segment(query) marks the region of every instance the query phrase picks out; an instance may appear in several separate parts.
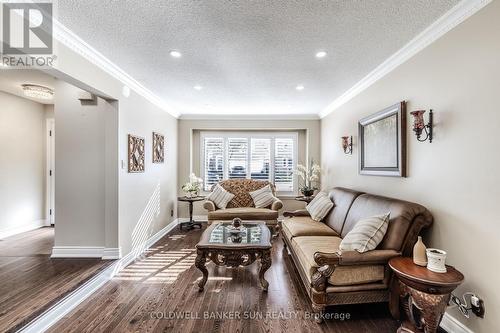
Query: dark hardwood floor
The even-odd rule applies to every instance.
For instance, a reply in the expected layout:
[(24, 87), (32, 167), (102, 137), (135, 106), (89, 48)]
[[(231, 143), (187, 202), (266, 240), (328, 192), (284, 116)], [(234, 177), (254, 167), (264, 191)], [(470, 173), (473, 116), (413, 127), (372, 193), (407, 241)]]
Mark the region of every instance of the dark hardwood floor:
[[(312, 320), (305, 318), (312, 309), (289, 256), (283, 255), (281, 240), (276, 240), (273, 249), (273, 264), (265, 275), (270, 284), (268, 293), (262, 292), (257, 276), (258, 264), (243, 268), (229, 268), (217, 267), (212, 263), (208, 264), (209, 278), (204, 291), (199, 293), (196, 283), (202, 274), (194, 267), (195, 246), (202, 232), (198, 230), (186, 232), (176, 229), (153, 246), (144, 257), (130, 265), (93, 295), (51, 328), (52, 332), (238, 332), (395, 332), (399, 324), (391, 318), (386, 304), (334, 307), (329, 309), (329, 313), (338, 315), (339, 319), (327, 321), (320, 326)], [(228, 318), (239, 314), (240, 318)]]
[(82, 284), (110, 263), (110, 261), (104, 261), (97, 259), (49, 259), (54, 240), (54, 229), (50, 227), (45, 227), (0, 240), (0, 332), (14, 332), (49, 308), (59, 300)]

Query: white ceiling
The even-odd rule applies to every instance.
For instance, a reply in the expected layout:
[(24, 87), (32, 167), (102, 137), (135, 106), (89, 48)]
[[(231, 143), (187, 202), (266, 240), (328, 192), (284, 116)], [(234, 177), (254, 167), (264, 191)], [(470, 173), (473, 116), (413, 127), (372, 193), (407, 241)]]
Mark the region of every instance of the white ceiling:
[(35, 70), (20, 70), (4, 69), (0, 68), (0, 91), (2, 91), (21, 97), (43, 104), (53, 104), (55, 101), (28, 97), (24, 95), (21, 84), (34, 84), (43, 86), (54, 89), (55, 78), (42, 72)]
[[(369, 0), (361, 1), (307, 0), (284, 1), (270, 0), (208, 0), (204, 1), (186, 0), (167, 1), (163, 0), (133, 1), (73, 0), (58, 0), (58, 17), (59, 21), (161, 98), (172, 108), (184, 115), (189, 114), (317, 114), (338, 97), (456, 4), (459, 0)], [(184, 55), (176, 60), (169, 55), (170, 50), (178, 50)], [(324, 59), (317, 59), (314, 54), (321, 49), (329, 53)], [(305, 87), (301, 92), (294, 89), (299, 84)], [(199, 84), (204, 88), (199, 91), (192, 88)]]

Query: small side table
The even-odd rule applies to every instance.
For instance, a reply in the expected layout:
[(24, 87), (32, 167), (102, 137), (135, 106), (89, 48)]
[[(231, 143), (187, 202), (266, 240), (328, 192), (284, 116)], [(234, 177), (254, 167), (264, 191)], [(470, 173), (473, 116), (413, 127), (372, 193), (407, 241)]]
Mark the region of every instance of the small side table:
[(447, 266), (447, 273), (436, 273), (431, 271), (426, 268), (414, 264), (412, 258), (398, 257), (390, 260), (389, 265), (396, 275), (391, 288), (390, 305), (391, 312), (395, 317), (399, 317), (399, 309), (401, 305), (404, 310), (405, 317), (400, 328), (398, 329), (397, 333), (410, 332), (415, 333), (419, 332), (432, 333), (437, 332), (438, 327), (448, 304), (451, 293), (464, 279), (463, 274), (451, 266)]
[(178, 197), (178, 201), (187, 202), (189, 203), (189, 221), (180, 223), (179, 226), (180, 230), (183, 230), (183, 228), (190, 230), (197, 226), (201, 229), (201, 223), (193, 220), (193, 203), (198, 201), (202, 201), (206, 198), (202, 196), (192, 197), (181, 196), (183, 197)]
[(314, 198), (314, 196), (304, 197), (306, 196), (298, 196), (294, 198), (296, 199), (294, 200), (306, 202), (306, 205), (310, 203)]

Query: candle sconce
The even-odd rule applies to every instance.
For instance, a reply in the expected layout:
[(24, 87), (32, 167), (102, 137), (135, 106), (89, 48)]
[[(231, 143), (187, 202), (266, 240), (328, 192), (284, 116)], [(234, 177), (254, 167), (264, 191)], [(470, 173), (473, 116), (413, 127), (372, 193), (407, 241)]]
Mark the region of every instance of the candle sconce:
[[(433, 111), (434, 110), (430, 109), (429, 114), (429, 119), (426, 125), (424, 121), (424, 116), (425, 110), (419, 110), (411, 112), (410, 113), (414, 118), (413, 131), (415, 132), (418, 141), (423, 142), (429, 139), (429, 142), (432, 143), (433, 135)], [(421, 138), (423, 131), (426, 135), (425, 138)]]
[(345, 154), (352, 154), (353, 143), (353, 139), (352, 136), (343, 136), (342, 139), (342, 147)]

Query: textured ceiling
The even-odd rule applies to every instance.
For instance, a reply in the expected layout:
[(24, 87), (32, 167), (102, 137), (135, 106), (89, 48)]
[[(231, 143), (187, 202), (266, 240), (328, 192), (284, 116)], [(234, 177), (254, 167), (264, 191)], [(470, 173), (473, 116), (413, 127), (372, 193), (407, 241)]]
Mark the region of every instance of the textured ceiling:
[[(58, 0), (59, 21), (182, 114), (316, 114), (456, 4), (459, 0), (367, 0), (363, 1), (277, 0), (182, 0), (176, 1), (154, 0), (143, 1), (89, 0)], [(169, 55), (170, 50), (179, 50), (184, 55), (176, 60)], [(315, 58), (315, 53), (320, 50), (328, 51), (328, 55), (322, 59)], [(305, 87), (301, 92), (294, 89), (299, 83)], [(199, 91), (192, 88), (199, 84), (204, 88)]]

